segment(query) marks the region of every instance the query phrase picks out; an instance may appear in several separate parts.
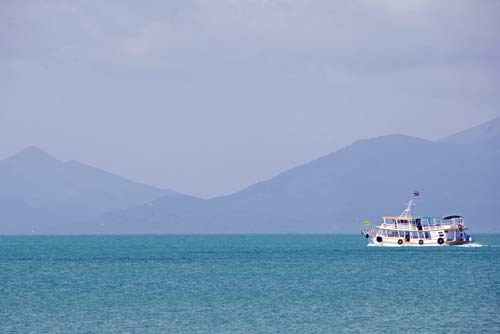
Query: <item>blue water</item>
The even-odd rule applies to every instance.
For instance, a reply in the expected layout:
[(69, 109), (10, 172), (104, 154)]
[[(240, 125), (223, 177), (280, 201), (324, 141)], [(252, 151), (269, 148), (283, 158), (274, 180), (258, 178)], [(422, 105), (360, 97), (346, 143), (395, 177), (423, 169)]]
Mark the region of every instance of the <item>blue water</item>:
[(261, 236), (240, 236), (0, 236), (0, 333), (286, 333), (406, 333), (500, 333), (500, 235), (478, 235), (477, 240), (484, 247), (396, 248), (367, 247), (362, 236), (309, 235)]

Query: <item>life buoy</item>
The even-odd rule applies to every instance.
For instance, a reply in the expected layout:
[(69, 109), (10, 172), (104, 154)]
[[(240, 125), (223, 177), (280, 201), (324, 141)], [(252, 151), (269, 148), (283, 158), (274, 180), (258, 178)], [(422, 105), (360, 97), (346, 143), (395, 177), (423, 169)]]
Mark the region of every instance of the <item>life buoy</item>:
[(442, 238), (438, 238), (437, 243), (441, 245), (442, 244), (444, 243), (444, 239)]
[(423, 240), (419, 240), (419, 245), (423, 245), (424, 243), (424, 241)]
[(378, 242), (382, 242), (383, 240), (384, 239), (380, 236), (377, 236), (376, 241)]
[(399, 245), (403, 244), (403, 240), (401, 239), (399, 239), (398, 242)]

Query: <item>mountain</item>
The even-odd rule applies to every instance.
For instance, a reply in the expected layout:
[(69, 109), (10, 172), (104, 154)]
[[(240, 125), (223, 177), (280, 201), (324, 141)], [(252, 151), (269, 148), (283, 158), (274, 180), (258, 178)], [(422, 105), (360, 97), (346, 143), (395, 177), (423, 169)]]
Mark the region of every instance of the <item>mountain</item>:
[[(285, 172), (267, 181), (259, 183), (232, 195), (206, 200), (181, 199), (177, 204), (163, 198), (149, 204), (109, 214), (102, 221), (103, 230), (110, 232), (119, 231), (124, 226), (131, 231), (149, 233), (311, 233), (358, 232), (363, 220), (377, 221), (381, 215), (396, 215), (401, 212), (408, 197), (415, 190), (419, 190), (422, 195), (418, 201), (417, 214), (437, 216), (452, 214), (464, 215), (475, 231), (500, 232), (500, 151), (477, 149), (481, 146), (453, 145), (400, 135), (392, 135), (357, 142), (339, 151)], [(494, 138), (488, 138), (488, 143), (495, 142)]]
[(79, 225), (106, 212), (134, 206), (151, 201), (159, 197), (175, 197), (180, 195), (170, 190), (160, 189), (130, 181), (124, 178), (75, 161), (61, 162), (39, 148), (29, 147), (9, 158), (0, 161), (0, 222), (0, 232), (8, 232), (21, 233), (29, 231), (51, 232), (70, 231), (74, 228), (80, 229)]
[(417, 201), (416, 214), (430, 216), (457, 214), (464, 216), (474, 232), (500, 232), (500, 135), (497, 131), (498, 119), (443, 139), (437, 142), (401, 135), (392, 135), (358, 141), (340, 150), (308, 163), (289, 170), (234, 194), (210, 199), (201, 199), (132, 182), (120, 177), (77, 162), (61, 162), (39, 149), (29, 148), (10, 158), (0, 162), (0, 233), (28, 233), (33, 230), (37, 233), (330, 233), (359, 232), (363, 220), (378, 221), (382, 215), (398, 215), (414, 190), (418, 190), (422, 194)]
[(487, 142), (498, 139), (500, 136), (500, 117), (499, 117), (492, 120), (469, 129), (440, 139), (440, 142), (444, 143), (461, 145), (464, 144), (478, 144)]

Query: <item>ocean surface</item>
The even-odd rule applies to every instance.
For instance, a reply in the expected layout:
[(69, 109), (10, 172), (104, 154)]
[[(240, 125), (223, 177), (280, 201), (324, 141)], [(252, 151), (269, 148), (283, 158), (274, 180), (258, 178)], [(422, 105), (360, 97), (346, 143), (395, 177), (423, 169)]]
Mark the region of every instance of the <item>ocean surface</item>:
[(0, 236), (0, 333), (237, 333), (407, 333), (500, 333), (500, 235), (475, 235), (480, 247), (394, 248), (367, 247), (362, 235), (253, 235), (211, 236), (194, 235), (186, 236)]

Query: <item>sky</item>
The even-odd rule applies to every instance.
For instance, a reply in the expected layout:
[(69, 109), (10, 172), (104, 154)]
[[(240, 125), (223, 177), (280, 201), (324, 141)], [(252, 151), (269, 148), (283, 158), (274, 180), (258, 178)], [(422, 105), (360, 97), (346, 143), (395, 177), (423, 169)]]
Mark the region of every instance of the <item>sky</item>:
[(44, 1), (2, 0), (0, 4), (0, 158), (5, 158), (27, 146), (38, 146), (61, 160), (78, 160), (137, 181), (205, 198), (228, 194), (329, 153), (360, 139), (396, 133), (434, 140), (500, 116), (500, 1), (355, 0), (351, 1), (314, 0), (280, 0)]

